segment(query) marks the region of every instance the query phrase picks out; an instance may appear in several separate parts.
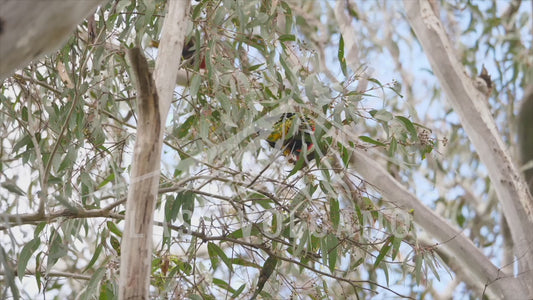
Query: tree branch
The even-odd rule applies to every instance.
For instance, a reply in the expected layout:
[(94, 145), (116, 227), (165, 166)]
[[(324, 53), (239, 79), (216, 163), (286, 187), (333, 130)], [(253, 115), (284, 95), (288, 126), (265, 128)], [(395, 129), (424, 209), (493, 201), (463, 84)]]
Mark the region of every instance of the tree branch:
[[(428, 1), (418, 0), (403, 0), (408, 20), (424, 50), (435, 74), (444, 90), (451, 105), (459, 117), (466, 133), (479, 154), (480, 159), (487, 168), (493, 185), (512, 233), (516, 248), (515, 254), (521, 257), (525, 255), (519, 262), (521, 271), (529, 271), (529, 275), (524, 275), (527, 282), (533, 282), (533, 252), (531, 248), (533, 241), (533, 233), (530, 229), (533, 225), (533, 200), (520, 173), (513, 162), (507, 149), (497, 130), (494, 120), (488, 108), (486, 96), (476, 89), (472, 79), (466, 76), (464, 69), (455, 55), (453, 48), (441, 23), (434, 13)], [(533, 285), (529, 295), (533, 295)]]
[(41, 1), (11, 1), (1, 0), (0, 21), (2, 30), (0, 32), (0, 82), (16, 69), (26, 66), (29, 62), (57, 49), (66, 39), (80, 22), (106, 0), (63, 0)]
[[(414, 221), (424, 229), (444, 247), (450, 250), (456, 259), (460, 260), (465, 269), (469, 269), (470, 273), (479, 280), (473, 280), (482, 284), (494, 282), (490, 287), (498, 295), (505, 296), (506, 299), (518, 299), (523, 298), (527, 291), (515, 280), (497, 280), (503, 277), (513, 277), (510, 275), (505, 275), (496, 267), (485, 256), (469, 239), (456, 229), (440, 216), (436, 214), (423, 204), (403, 186), (397, 181), (369, 155), (360, 150), (354, 150), (350, 163), (359, 174), (368, 182), (373, 185), (384, 198), (406, 211), (413, 211)], [(477, 288), (483, 289), (484, 285)]]
[(139, 48), (133, 48), (127, 53), (136, 80), (137, 94), (138, 123), (132, 165), (130, 186), (128, 192), (125, 219), (125, 225), (121, 248), (120, 286), (119, 299), (147, 299), (149, 292), (149, 282), (152, 246), (153, 213), (156, 203), (160, 169), (162, 121), (160, 117), (158, 96), (152, 76), (149, 71), (146, 59)]

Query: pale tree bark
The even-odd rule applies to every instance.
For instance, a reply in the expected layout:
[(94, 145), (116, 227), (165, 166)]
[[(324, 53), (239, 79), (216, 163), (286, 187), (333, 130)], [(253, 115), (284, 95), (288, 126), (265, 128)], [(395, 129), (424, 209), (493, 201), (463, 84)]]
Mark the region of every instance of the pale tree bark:
[[(517, 167), (513, 162), (509, 153), (498, 131), (487, 104), (487, 96), (476, 89), (472, 79), (467, 76), (457, 57), (445, 31), (439, 19), (434, 13), (429, 2), (421, 0), (404, 0), (408, 20), (425, 52), (432, 67), (433, 72), (437, 76), (450, 104), (458, 115), (466, 133), (476, 149), (482, 162), (487, 168), (489, 175), (510, 228), (515, 246), (515, 255), (518, 261), (520, 273), (526, 282), (533, 282), (533, 252), (531, 248), (533, 241), (533, 200)], [(533, 286), (529, 284), (530, 290), (528, 295), (533, 296)]]
[(481, 294), (487, 285), (488, 290), (499, 298), (512, 299), (523, 299), (527, 293), (527, 289), (510, 274), (506, 274), (494, 265), (462, 232), (454, 227), (426, 206), (376, 162), (376, 154), (372, 156), (360, 150), (355, 150), (350, 162), (354, 169), (368, 182), (389, 202), (406, 211), (412, 211), (414, 222), (421, 226), (433, 238), (440, 242), (436, 247), (442, 247), (455, 259), (462, 268), (461, 272), (470, 276), (471, 282), (478, 282), (475, 291)]
[(148, 299), (151, 270), (152, 240), (153, 215), (157, 198), (164, 127), (170, 106), (178, 73), (178, 66), (185, 37), (189, 6), (189, 1), (168, 1), (169, 6), (163, 25), (161, 41), (153, 79), (150, 73), (144, 57), (139, 50), (130, 52), (131, 61), (137, 77), (138, 100), (138, 120), (137, 133), (132, 164), (131, 181), (126, 204), (125, 225), (121, 246), (120, 284), (119, 299)]
[[(500, 201), (504, 201), (504, 213), (513, 219), (515, 231), (512, 238), (522, 244), (515, 253), (523, 271), (517, 280), (512, 273), (506, 274), (496, 266), (459, 230), (429, 209), (382, 168), (376, 166), (375, 158), (361, 152), (355, 152), (351, 162), (352, 167), (378, 190), (385, 199), (407, 210), (413, 210), (415, 222), (441, 244), (437, 247), (441, 253), (453, 258), (455, 262), (451, 268), (468, 279), (468, 283), (478, 294), (487, 293), (498, 298), (521, 299), (531, 295), (526, 281), (531, 282), (531, 252), (530, 246), (532, 234), (526, 231), (531, 225), (531, 198), (519, 173), (502, 141), (486, 104), (487, 99), (474, 86), (471, 79), (465, 76), (441, 25), (437, 25), (435, 31), (430, 35), (439, 42), (429, 39), (423, 41), (428, 45), (423, 44), (426, 53), (430, 53), (433, 68), (449, 97), (459, 115), (477, 149), (481, 148), (480, 155), (484, 163), (490, 166), (491, 178), (495, 183)], [(338, 1), (336, 9), (336, 18), (344, 38), (348, 65), (350, 56), (356, 57), (353, 48), (355, 35), (349, 30), (351, 24), (343, 14), (342, 1)], [(433, 15), (437, 7), (431, 7), (429, 2), (424, 2), (425, 9), (424, 16)], [(406, 0), (405, 4), (408, 9), (419, 2)], [(440, 24), (436, 16), (432, 24)], [(415, 31), (421, 40), (427, 36), (422, 37)], [(437, 49), (427, 48), (438, 45)]]
[(6, 0), (0, 0), (0, 81), (7, 77), (18, 68), (25, 67), (31, 61), (59, 48), (82, 20), (95, 10), (98, 5), (109, 0), (58, 0), (36, 1)]

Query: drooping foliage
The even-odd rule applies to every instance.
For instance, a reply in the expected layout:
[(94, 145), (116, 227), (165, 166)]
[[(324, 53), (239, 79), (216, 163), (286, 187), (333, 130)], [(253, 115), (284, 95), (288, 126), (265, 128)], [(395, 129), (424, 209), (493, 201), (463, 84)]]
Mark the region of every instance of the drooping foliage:
[[(152, 295), (156, 298), (218, 299), (224, 297), (249, 298), (255, 293), (264, 265), (275, 268), (260, 293), (261, 297), (368, 298), (377, 294), (417, 297), (436, 292), (433, 286), (438, 279), (448, 283), (447, 262), (441, 260), (431, 239), (418, 239), (421, 231), (411, 221), (409, 208), (395, 208), (353, 170), (349, 159), (353, 150), (376, 149), (381, 155), (375, 163), (385, 163), (389, 172), (430, 206), (470, 235), (472, 240), (489, 255), (500, 257), (493, 250), (504, 243), (498, 209), (490, 190), (490, 182), (458, 122), (424, 61), (409, 56), (421, 55), (395, 1), (354, 4), (347, 0), (342, 9), (356, 30), (357, 49), (347, 49), (336, 19), (334, 1), (202, 0), (193, 2), (188, 39), (194, 50), (181, 67), (188, 70), (188, 86), (177, 87), (166, 132), (152, 262)], [(153, 63), (165, 12), (165, 1), (120, 1), (111, 2), (97, 11), (94, 22), (84, 22), (60, 51), (23, 69), (3, 83), (0, 94), (1, 126), (0, 196), (3, 233), (0, 256), (8, 295), (20, 294), (24, 285), (35, 286), (33, 293), (68, 295), (73, 290), (85, 297), (113, 298), (117, 292), (121, 231), (136, 126), (135, 93), (123, 50), (140, 44)], [(504, 19), (499, 5), (445, 2), (441, 8), (450, 33), (454, 33), (466, 67), (476, 75), (483, 62), (492, 73), (496, 87), (489, 102), (509, 145), (514, 145), (513, 120), (531, 61), (526, 34), (531, 19), (515, 1), (508, 5)], [(347, 64), (346, 56), (358, 54), (359, 65)], [(474, 293), (467, 287), (455, 293), (462, 295)], [(480, 60), (480, 55), (491, 57), (490, 62)]]

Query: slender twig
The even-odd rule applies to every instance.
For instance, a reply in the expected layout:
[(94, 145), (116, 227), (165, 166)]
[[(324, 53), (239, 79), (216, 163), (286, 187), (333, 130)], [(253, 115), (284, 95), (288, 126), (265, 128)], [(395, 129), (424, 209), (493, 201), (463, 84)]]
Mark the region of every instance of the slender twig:
[[(46, 273), (46, 277), (63, 277), (82, 280), (89, 280), (91, 279), (91, 275), (85, 275), (67, 272), (59, 271), (49, 271), (47, 272)], [(25, 275), (35, 275), (37, 272), (34, 270), (26, 270)], [(0, 276), (5, 276), (5, 272), (0, 272)], [(13, 270), (16, 277), (18, 274), (17, 270)], [(43, 273), (45, 272), (40, 272)]]

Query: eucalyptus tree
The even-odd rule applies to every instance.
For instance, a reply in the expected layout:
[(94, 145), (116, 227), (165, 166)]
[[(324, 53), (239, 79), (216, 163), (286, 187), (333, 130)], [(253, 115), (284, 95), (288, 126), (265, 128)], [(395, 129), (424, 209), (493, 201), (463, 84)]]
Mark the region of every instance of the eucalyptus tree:
[[(75, 298), (281, 298), (363, 298), (392, 295), (409, 298), (462, 296), (519, 299), (531, 298), (532, 234), (532, 200), (521, 171), (531, 172), (531, 135), (527, 111), (532, 102), (531, 8), (526, 1), (497, 2), (377, 1), (261, 1), (257, 0), (137, 1), (53, 2), (71, 7), (71, 18), (57, 18), (57, 5), (26, 7), (7, 1), (15, 15), (0, 11), (0, 52), (11, 56), (0, 65), (1, 86), (1, 229), (2, 296), (30, 298), (40, 293)], [(18, 27), (15, 14), (43, 16)], [(89, 15), (69, 36), (64, 36), (77, 21)], [(66, 30), (45, 38), (57, 26)], [(54, 26), (37, 26), (45, 19)], [(523, 104), (520, 122), (515, 118)], [(39, 51), (30, 51), (39, 40)]]

